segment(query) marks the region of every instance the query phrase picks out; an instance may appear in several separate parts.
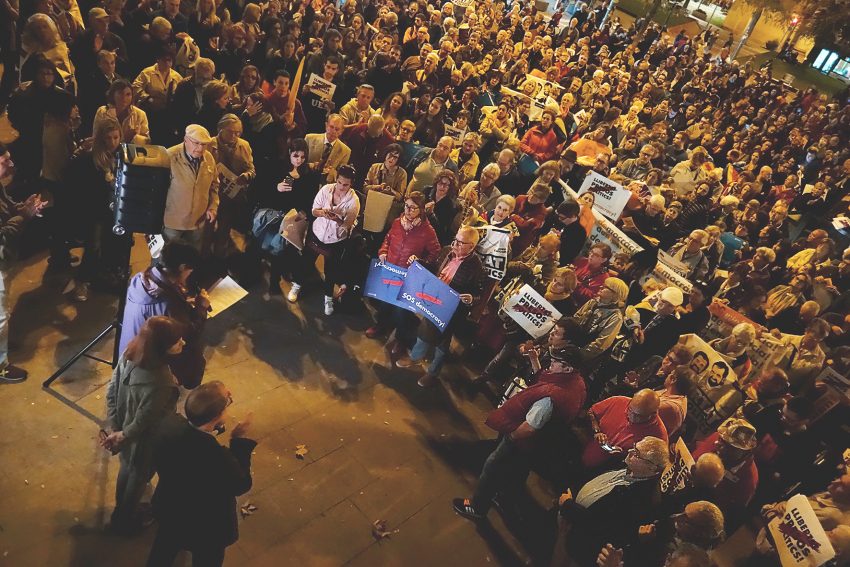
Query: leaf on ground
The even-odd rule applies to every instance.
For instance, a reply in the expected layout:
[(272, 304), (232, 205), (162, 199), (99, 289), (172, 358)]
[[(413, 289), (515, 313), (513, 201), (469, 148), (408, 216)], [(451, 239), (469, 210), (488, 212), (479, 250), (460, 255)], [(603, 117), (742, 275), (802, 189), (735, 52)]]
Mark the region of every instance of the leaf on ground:
[(373, 524), (372, 533), (373, 537), (377, 540), (381, 540), (389, 537), (394, 534), (399, 532), (398, 528), (397, 530), (388, 530), (386, 520), (376, 520)]
[(240, 507), (240, 512), (243, 519), (253, 514), (258, 508), (250, 502), (246, 502), (243, 506)]
[(296, 458), (301, 459), (303, 460), (305, 456), (309, 451), (306, 445), (304, 444), (298, 444), (297, 446), (296, 444), (295, 454)]

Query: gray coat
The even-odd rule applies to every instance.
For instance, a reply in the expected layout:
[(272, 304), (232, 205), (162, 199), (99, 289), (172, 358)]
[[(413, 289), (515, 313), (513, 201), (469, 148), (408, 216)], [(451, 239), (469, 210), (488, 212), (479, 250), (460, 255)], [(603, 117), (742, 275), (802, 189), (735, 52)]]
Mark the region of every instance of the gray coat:
[(154, 430), (166, 416), (176, 412), (176, 404), (179, 394), (177, 383), (166, 364), (154, 369), (142, 369), (122, 356), (114, 371), (107, 392), (107, 418), (114, 431), (123, 431), (126, 439), (122, 452), (127, 451), (126, 458), (132, 464), (140, 464), (149, 462), (151, 458), (151, 449)]

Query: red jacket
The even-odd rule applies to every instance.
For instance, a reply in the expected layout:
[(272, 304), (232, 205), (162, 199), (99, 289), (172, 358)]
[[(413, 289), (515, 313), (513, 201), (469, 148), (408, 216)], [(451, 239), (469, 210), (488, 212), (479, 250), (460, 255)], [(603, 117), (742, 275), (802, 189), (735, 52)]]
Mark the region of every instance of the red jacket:
[(524, 136), (521, 142), (520, 149), (525, 153), (529, 155), (539, 163), (541, 163), (554, 158), (558, 150), (558, 146), (557, 137), (552, 127), (544, 134), (540, 129), (538, 125), (529, 129)]
[(434, 229), (428, 221), (423, 219), (421, 223), (409, 231), (405, 231), (401, 224), (400, 218), (395, 218), (379, 250), (379, 255), (387, 254), (386, 261), (397, 266), (406, 267), (410, 265), (409, 259), (411, 255), (415, 255), (423, 265), (434, 265), (439, 255), (441, 248)]
[[(758, 484), (758, 469), (751, 455), (737, 471), (728, 470), (716, 489), (717, 504), (725, 514), (730, 510), (739, 510), (747, 506), (754, 495)], [(715, 432), (696, 444), (692, 455), (695, 460), (705, 453), (716, 453), (715, 444), (719, 436), (719, 432)]]
[(589, 266), (589, 260), (585, 257), (580, 257), (574, 262), (577, 281), (577, 286), (571, 296), (577, 309), (590, 300), (594, 298), (602, 287), (605, 281), (610, 275), (609, 271), (604, 268), (596, 272), (591, 272)]
[(525, 422), (527, 413), (536, 402), (544, 398), (548, 397), (552, 400), (555, 414), (563, 424), (569, 424), (578, 416), (585, 401), (586, 389), (583, 377), (578, 372), (564, 373), (556, 373), (542, 372), (539, 377), (539, 381), (518, 394), (508, 399), (502, 406), (491, 412), (486, 421), (486, 425), (499, 433), (508, 434), (512, 432)]
[(546, 219), (548, 210), (544, 203), (533, 205), (529, 203), (527, 195), (521, 195), (516, 198), (516, 207), (511, 219), (516, 225), (519, 231), (519, 235), (512, 241), (511, 246), (512, 255), (516, 256), (520, 254), (534, 242)]

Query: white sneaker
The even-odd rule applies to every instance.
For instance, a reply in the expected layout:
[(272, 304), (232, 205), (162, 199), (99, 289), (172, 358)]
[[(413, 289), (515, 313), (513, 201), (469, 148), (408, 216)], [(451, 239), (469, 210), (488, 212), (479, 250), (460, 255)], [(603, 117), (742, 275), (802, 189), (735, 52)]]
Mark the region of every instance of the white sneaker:
[(292, 283), (290, 290), (287, 295), (288, 301), (294, 303), (298, 301), (301, 285), (296, 283)]
[(332, 315), (334, 311), (333, 297), (329, 296), (324, 296), (324, 312), (326, 316)]

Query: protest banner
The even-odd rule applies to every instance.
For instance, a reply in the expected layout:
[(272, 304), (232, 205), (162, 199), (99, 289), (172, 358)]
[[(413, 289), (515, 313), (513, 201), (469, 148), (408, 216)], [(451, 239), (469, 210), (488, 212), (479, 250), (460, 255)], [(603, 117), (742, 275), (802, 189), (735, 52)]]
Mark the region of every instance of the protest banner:
[(771, 535), (782, 567), (818, 567), (835, 557), (836, 553), (826, 533), (815, 514), (807, 497), (801, 494), (797, 494), (788, 499), (785, 506), (785, 513), (781, 515), (774, 512), (767, 517), (768, 529)]
[(399, 293), (403, 286), (407, 271), (406, 269), (386, 262), (382, 262), (378, 259), (372, 259), (366, 281), (363, 290), (363, 295), (398, 307), (413, 311), (409, 303), (398, 299)]
[(659, 249), (658, 259), (668, 267), (683, 278), (688, 278), (689, 270), (688, 266), (670, 254), (663, 250)]
[(459, 294), (449, 286), (431, 273), (418, 262), (414, 262), (408, 269), (401, 289), (398, 295), (398, 299), (406, 304), (406, 308), (421, 315), (436, 326), (440, 331), (444, 331), (460, 302)]
[(693, 333), (681, 336), (680, 341), (693, 357), (689, 367), (695, 373), (694, 386), (688, 396), (689, 400), (688, 417), (696, 421), (701, 433), (711, 430), (719, 423), (732, 415), (745, 401), (746, 395), (738, 385), (736, 374), (723, 357), (701, 338)]
[(394, 202), (394, 196), (390, 194), (375, 190), (371, 190), (367, 193), (364, 211), (363, 229), (370, 232), (383, 232), (387, 224), (387, 218)]
[(815, 400), (814, 405), (814, 411), (811, 418), (812, 422), (817, 421), (838, 405), (850, 401), (850, 380), (830, 367), (826, 366), (817, 377), (815, 382), (824, 384), (826, 387), (824, 393)]
[(687, 487), (690, 480), (692, 468), (695, 464), (695, 462), (683, 439), (679, 438), (675, 445), (671, 463), (663, 472), (660, 479), (660, 486), (662, 494), (672, 494), (681, 490)]
[(579, 196), (586, 193), (592, 193), (595, 198), (593, 208), (615, 222), (619, 219), (627, 203), (631, 197), (631, 192), (621, 185), (594, 171), (590, 171), (585, 178), (578, 192)]
[(334, 83), (326, 80), (312, 72), (306, 85), (307, 90), (325, 101), (330, 101), (333, 97), (336, 87)]
[(488, 277), (499, 282), (505, 276), (508, 260), (511, 231), (487, 225), (478, 229), (480, 237), (479, 242), (476, 247), (475, 252), (481, 259)]
[(295, 209), (291, 209), (283, 218), (280, 227), (280, 236), (292, 244), (299, 251), (303, 250), (305, 243), (307, 231), (309, 227), (309, 222), (307, 218), (300, 215)]
[(530, 286), (526, 284), (520, 288), (518, 292), (508, 297), (502, 305), (503, 312), (512, 319), (535, 339), (547, 334), (563, 315), (556, 309), (542, 296)]
[(748, 379), (759, 375), (763, 369), (776, 363), (783, 355), (786, 349), (784, 345), (766, 332), (767, 330), (720, 301), (714, 300), (708, 307), (711, 317), (702, 335), (709, 340), (728, 337), (735, 326), (741, 323), (750, 323), (754, 328), (766, 331), (760, 338), (756, 338), (747, 350), (752, 366)]
[[(643, 248), (635, 242), (597, 210), (593, 209), (592, 212), (596, 221), (585, 244), (585, 250), (598, 241), (604, 243), (611, 247), (613, 253), (623, 252), (632, 255)], [(672, 285), (679, 288), (687, 295), (692, 289), (691, 282), (661, 261), (659, 260), (654, 271), (641, 282), (645, 287), (649, 279), (655, 279), (661, 288)], [(565, 199), (577, 200), (579, 195), (565, 183), (559, 179)]]

